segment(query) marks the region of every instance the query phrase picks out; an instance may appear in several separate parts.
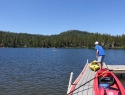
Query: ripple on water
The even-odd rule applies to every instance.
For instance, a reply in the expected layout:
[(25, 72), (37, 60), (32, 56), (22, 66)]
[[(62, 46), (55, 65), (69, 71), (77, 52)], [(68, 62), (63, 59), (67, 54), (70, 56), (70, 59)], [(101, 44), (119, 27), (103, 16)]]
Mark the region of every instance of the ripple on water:
[[(70, 74), (72, 72), (74, 73), (73, 80), (74, 81), (78, 75), (79, 75), (85, 64), (88, 58), (90, 63), (91, 62), (95, 59), (95, 50), (90, 49), (59, 49), (55, 52), (52, 51), (52, 49), (40, 49), (38, 50), (34, 48), (15, 48), (17, 49), (9, 48), (3, 48), (5, 49), (0, 49), (0, 53), (2, 54), (0, 58), (1, 62), (0, 63), (0, 76), (1, 74), (0, 81), (0, 95), (65, 95), (67, 91)], [(109, 64), (120, 64), (124, 63), (125, 55), (124, 57), (125, 51), (123, 50), (116, 50), (118, 51), (112, 50), (106, 50), (106, 53), (105, 62)], [(123, 86), (125, 82), (124, 79), (120, 79), (123, 84)]]

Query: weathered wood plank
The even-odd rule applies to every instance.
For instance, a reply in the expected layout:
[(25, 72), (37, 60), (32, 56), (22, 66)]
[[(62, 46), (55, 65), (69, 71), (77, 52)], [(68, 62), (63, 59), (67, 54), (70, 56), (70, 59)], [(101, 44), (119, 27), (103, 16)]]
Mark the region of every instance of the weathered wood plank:
[(93, 95), (93, 86), (90, 86), (88, 87), (88, 91), (87, 95)]
[(112, 69), (115, 70), (113, 69), (118, 70), (125, 70), (125, 65), (107, 65), (108, 69)]
[(125, 65), (107, 65), (107, 69), (108, 69), (114, 73), (125, 74)]
[(74, 91), (73, 95), (93, 95), (93, 80), (89, 82), (88, 81), (93, 78), (94, 78), (94, 76), (95, 72), (90, 69), (89, 66), (90, 65), (88, 65), (85, 72), (84, 73), (84, 74), (76, 86), (76, 88), (77, 88), (83, 84), (87, 82), (88, 82), (88, 83), (78, 89), (79, 90)]
[[(86, 82), (86, 79), (89, 77), (87, 76), (89, 71), (88, 65), (84, 73), (84, 74), (76, 86), (75, 89), (77, 88)], [(82, 95), (84, 88), (84, 86), (81, 87), (73, 93), (73, 95), (77, 95), (78, 94), (78, 95)], [(77, 93), (77, 94), (76, 94), (76, 93)]]

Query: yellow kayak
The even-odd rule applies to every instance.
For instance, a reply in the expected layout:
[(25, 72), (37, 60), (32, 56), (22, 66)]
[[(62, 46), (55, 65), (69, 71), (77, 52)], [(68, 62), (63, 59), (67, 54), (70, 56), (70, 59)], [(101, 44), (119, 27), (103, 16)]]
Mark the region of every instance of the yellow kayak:
[(92, 70), (95, 71), (96, 71), (100, 68), (97, 61), (95, 59), (94, 61), (89, 64), (91, 65), (89, 65)]

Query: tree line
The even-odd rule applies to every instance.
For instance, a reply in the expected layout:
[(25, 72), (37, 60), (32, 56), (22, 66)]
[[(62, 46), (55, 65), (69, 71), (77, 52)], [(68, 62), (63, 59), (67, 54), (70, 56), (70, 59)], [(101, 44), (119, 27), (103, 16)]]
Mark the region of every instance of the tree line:
[(105, 34), (101, 34), (97, 32), (98, 33), (92, 33), (85, 31), (73, 30), (69, 30), (67, 31), (59, 33), (61, 34), (49, 35), (32, 34), (22, 33), (17, 33), (2, 31), (0, 31), (0, 47), (15, 47), (38, 47), (49, 48), (53, 47), (58, 48), (92, 48), (94, 47), (94, 43), (95, 41), (99, 41), (101, 46), (102, 45), (105, 48), (116, 48), (125, 49), (125, 34), (121, 35), (115, 35)]

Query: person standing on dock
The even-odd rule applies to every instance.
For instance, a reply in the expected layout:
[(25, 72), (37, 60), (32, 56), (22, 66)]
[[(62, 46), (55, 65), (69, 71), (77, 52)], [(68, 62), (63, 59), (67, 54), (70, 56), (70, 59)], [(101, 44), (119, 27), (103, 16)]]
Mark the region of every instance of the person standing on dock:
[(104, 48), (103, 50), (102, 46), (100, 46), (98, 41), (96, 41), (95, 43), (96, 47), (95, 45), (96, 52), (96, 56), (98, 63), (100, 67), (100, 70), (102, 68), (105, 55)]

